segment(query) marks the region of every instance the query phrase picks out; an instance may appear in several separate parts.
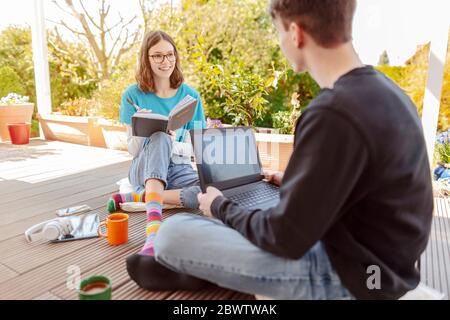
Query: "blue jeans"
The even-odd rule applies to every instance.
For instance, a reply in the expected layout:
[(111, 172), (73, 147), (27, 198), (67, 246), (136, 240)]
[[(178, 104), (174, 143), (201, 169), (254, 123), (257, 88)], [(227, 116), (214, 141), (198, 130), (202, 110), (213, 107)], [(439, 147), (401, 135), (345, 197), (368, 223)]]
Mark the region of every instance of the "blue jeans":
[(320, 241), (308, 251), (301, 259), (292, 260), (276, 256), (255, 246), (234, 229), (228, 227), (218, 220), (190, 214), (178, 214), (167, 219), (162, 223), (155, 240), (155, 256), (158, 262), (175, 271), (185, 273), (211, 282), (223, 287), (250, 294), (256, 294), (278, 299), (353, 299), (352, 295), (342, 284), (339, 277), (333, 268), (326, 253), (323, 245)]
[(167, 190), (177, 189), (181, 189), (180, 198), (182, 206), (188, 208), (198, 208), (197, 194), (201, 191), (197, 172), (193, 169), (190, 163), (190, 159), (187, 161), (173, 161), (172, 150), (172, 141), (170, 136), (162, 132), (156, 132), (150, 137), (149, 141), (143, 148), (139, 155), (133, 159), (128, 175), (129, 180), (135, 191), (138, 192), (145, 190), (145, 182), (149, 179), (157, 179), (163, 182)]

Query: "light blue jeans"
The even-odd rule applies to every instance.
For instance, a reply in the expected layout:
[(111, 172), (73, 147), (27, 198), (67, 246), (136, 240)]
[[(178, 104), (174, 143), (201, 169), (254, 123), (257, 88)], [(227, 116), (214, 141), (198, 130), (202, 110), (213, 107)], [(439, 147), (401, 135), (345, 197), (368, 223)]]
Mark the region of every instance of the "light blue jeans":
[(185, 273), (211, 282), (223, 287), (250, 294), (256, 294), (278, 299), (353, 299), (352, 295), (342, 284), (339, 277), (332, 266), (322, 243), (318, 241), (301, 259), (292, 260), (276, 256), (255, 246), (235, 230), (227, 226), (218, 220), (190, 214), (177, 214), (165, 220), (158, 231), (155, 241), (155, 255), (158, 262), (175, 271)]
[(199, 178), (197, 173), (192, 167), (190, 163), (190, 158), (186, 161), (174, 159), (172, 155), (172, 141), (170, 136), (162, 132), (156, 132), (150, 137), (149, 141), (143, 148), (139, 155), (133, 159), (128, 175), (129, 180), (135, 191), (138, 192), (145, 190), (145, 181), (152, 178), (157, 179), (163, 182), (167, 190), (181, 189), (180, 198), (182, 206), (186, 208), (198, 208), (197, 194), (202, 191), (199, 186)]

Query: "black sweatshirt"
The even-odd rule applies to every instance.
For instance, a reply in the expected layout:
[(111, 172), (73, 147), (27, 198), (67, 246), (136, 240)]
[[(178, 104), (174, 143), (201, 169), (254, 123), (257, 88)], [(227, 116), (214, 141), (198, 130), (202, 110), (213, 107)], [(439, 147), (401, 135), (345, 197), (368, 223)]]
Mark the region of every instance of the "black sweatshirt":
[[(222, 196), (212, 202), (212, 214), (240, 233), (255, 245), (275, 255), (291, 259), (300, 259), (318, 240), (323, 242), (331, 262), (345, 287), (358, 299), (396, 299), (417, 286), (420, 276), (415, 264), (426, 247), (430, 231), (433, 207), (431, 175), (422, 128), (415, 106), (404, 92), (388, 78), (370, 66), (353, 70), (339, 78), (333, 89), (323, 89), (298, 120), (295, 132), (294, 149), (283, 178), (280, 190), (280, 202), (276, 207), (266, 210), (246, 210)], [(378, 266), (380, 271), (381, 289), (369, 289), (367, 283), (374, 284), (372, 265)]]

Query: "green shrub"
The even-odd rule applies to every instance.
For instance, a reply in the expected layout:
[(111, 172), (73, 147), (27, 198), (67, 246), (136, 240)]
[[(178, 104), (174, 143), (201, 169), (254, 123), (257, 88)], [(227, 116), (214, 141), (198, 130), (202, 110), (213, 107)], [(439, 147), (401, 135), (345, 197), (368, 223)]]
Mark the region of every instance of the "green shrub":
[(291, 124), (289, 120), (290, 116), (290, 112), (288, 111), (278, 111), (278, 112), (272, 115), (273, 127), (274, 128), (278, 129), (280, 134), (290, 134), (292, 133), (292, 129)]
[(299, 99), (299, 94), (295, 92), (292, 95), (290, 103), (290, 111), (280, 111), (274, 114), (272, 118), (273, 120), (273, 127), (279, 130), (279, 133), (284, 134), (294, 134), (295, 130), (295, 126), (297, 121), (300, 116), (302, 111), (301, 107), (301, 103)]
[(127, 89), (128, 86), (136, 82), (134, 78), (134, 72), (127, 71), (129, 72), (123, 72), (117, 73), (111, 80), (103, 81), (101, 88), (94, 93), (93, 98), (97, 103), (96, 115), (109, 119), (114, 120), (118, 120), (121, 101), (123, 92)]
[[(97, 83), (88, 72), (86, 65), (84, 64), (86, 51), (82, 46), (67, 42), (68, 52), (62, 53), (57, 51), (51, 44), (57, 41), (53, 33), (49, 32), (48, 36), (49, 41), (48, 52), (52, 105), (59, 110), (61, 104), (66, 101), (72, 100), (81, 97), (90, 98), (93, 92), (97, 87)], [(5, 89), (6, 93), (13, 91), (30, 97), (31, 102), (36, 102), (35, 89), (34, 67), (32, 56), (31, 29), (28, 27), (9, 27), (1, 31), (0, 36), (0, 69), (6, 68), (7, 75), (0, 74), (0, 92), (4, 86), (3, 83), (11, 83), (12, 88)], [(12, 69), (15, 75), (11, 74)]]
[(435, 145), (436, 155), (436, 161), (441, 164), (450, 164), (450, 144), (448, 143), (439, 143)]
[(25, 95), (25, 89), (21, 80), (18, 74), (11, 67), (7, 66), (2, 66), (4, 67), (0, 67), (0, 97), (3, 97), (12, 92), (14, 92), (21, 95)]

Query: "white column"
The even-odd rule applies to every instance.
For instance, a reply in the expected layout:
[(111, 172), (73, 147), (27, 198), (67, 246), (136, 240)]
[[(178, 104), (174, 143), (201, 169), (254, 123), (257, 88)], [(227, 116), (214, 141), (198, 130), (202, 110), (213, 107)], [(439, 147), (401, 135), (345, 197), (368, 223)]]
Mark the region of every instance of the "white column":
[(437, 130), (443, 82), (448, 42), (449, 29), (450, 25), (448, 19), (444, 19), (440, 21), (436, 21), (432, 29), (430, 29), (431, 43), (428, 74), (422, 114), (422, 121), (430, 165), (432, 164), (435, 146), (435, 142)]
[[(47, 42), (45, 23), (44, 6), (44, 0), (33, 0), (34, 8), (34, 17), (32, 25), (32, 40), (33, 56), (37, 104), (37, 110), (39, 114), (44, 115), (51, 113), (52, 108), (51, 99), (51, 94), (49, 72)], [(40, 136), (43, 137), (43, 132), (40, 126)]]

